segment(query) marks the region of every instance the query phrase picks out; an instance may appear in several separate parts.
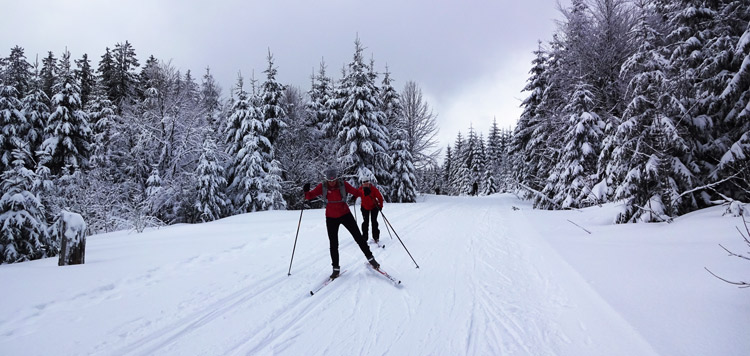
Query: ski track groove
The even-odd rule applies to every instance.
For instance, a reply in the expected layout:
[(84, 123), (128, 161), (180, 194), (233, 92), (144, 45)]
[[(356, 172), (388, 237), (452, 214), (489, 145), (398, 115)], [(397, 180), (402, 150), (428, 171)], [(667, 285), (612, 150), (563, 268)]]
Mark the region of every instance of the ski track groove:
[(280, 282), (279, 278), (270, 277), (262, 280), (263, 285), (258, 288), (256, 284), (245, 287), (204, 307), (199, 311), (182, 318), (177, 322), (171, 323), (152, 332), (138, 340), (129, 344), (124, 348), (122, 348), (118, 354), (125, 354), (136, 353), (146, 355), (152, 355), (157, 353), (157, 351), (173, 343), (180, 338), (188, 336), (190, 333), (229, 312), (237, 306), (252, 299), (260, 294), (270, 290)]

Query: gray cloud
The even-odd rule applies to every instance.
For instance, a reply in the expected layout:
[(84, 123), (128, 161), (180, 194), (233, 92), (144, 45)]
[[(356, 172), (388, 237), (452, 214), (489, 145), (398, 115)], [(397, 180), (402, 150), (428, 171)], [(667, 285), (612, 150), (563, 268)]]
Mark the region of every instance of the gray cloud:
[(557, 17), (556, 2), (551, 0), (502, 1), (480, 0), (459, 1), (399, 0), (364, 1), (348, 0), (311, 1), (307, 0), (246, 1), (144, 0), (119, 1), (71, 0), (3, 0), (6, 15), (0, 25), (0, 55), (6, 56), (13, 45), (25, 47), (27, 57), (44, 56), (49, 49), (59, 56), (66, 46), (76, 59), (86, 52), (96, 65), (105, 48), (126, 40), (132, 43), (141, 62), (151, 55), (163, 60), (171, 60), (176, 67), (201, 75), (208, 65), (227, 94), (239, 71), (248, 78), (254, 69), (256, 78), (262, 78), (268, 48), (274, 54), (280, 81), (308, 90), (312, 71), (324, 57), (331, 77), (338, 78), (342, 67), (351, 60), (356, 35), (361, 39), (368, 57), (374, 57), (377, 70), (382, 71), (387, 63), (398, 89), (408, 80), (416, 81), (431, 100), (430, 104), (439, 115), (442, 144), (451, 143), (458, 130), (466, 131), (470, 124), (485, 133), (495, 115), (502, 126), (512, 125), (520, 112), (518, 105), (537, 40), (550, 38), (555, 25), (553, 19)]

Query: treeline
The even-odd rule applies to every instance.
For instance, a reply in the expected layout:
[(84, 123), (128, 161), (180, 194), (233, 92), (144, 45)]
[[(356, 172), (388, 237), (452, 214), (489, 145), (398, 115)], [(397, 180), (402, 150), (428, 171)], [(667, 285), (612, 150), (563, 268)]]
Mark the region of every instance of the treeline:
[(623, 201), (622, 209), (615, 218), (617, 222), (662, 221), (722, 201), (750, 201), (750, 7), (746, 1), (573, 0), (570, 7), (563, 9), (564, 18), (551, 42), (537, 50), (526, 89), (529, 93), (522, 106), (524, 110), (514, 131), (510, 146), (513, 180), (539, 208), (550, 209), (578, 208), (610, 201)]
[(327, 75), (323, 61), (307, 92), (276, 81), (277, 69), (270, 51), (262, 82), (251, 77), (248, 85), (241, 74), (226, 98), (208, 68), (199, 78), (151, 56), (141, 65), (131, 44), (127, 41), (106, 49), (95, 69), (87, 54), (72, 62), (67, 50), (58, 58), (51, 52), (40, 61), (29, 62), (20, 46), (12, 48), (8, 57), (0, 58), (0, 168), (3, 194), (0, 200), (0, 263), (15, 262), (55, 255), (58, 243), (48, 230), (58, 213), (64, 209), (82, 214), (92, 233), (170, 224), (202, 222), (244, 212), (300, 207), (302, 183), (320, 180), (325, 167), (335, 165), (352, 181), (368, 179), (376, 182), (390, 201), (414, 202), (421, 170), (435, 163), (435, 121), (416, 84), (408, 81), (400, 94), (393, 86), (390, 72), (376, 73), (373, 59), (366, 63), (361, 44), (357, 39), (352, 60), (341, 70), (342, 76), (337, 82)]

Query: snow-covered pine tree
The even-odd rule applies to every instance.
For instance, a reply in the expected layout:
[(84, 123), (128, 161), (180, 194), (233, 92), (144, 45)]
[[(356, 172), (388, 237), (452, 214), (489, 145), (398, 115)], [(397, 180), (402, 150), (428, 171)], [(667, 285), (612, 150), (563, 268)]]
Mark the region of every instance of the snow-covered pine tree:
[(366, 66), (363, 61), (363, 48), (358, 38), (355, 42), (355, 51), (353, 59), (349, 64), (347, 76), (344, 81), (345, 85), (342, 89), (345, 95), (345, 100), (342, 107), (343, 112), (338, 139), (340, 147), (336, 155), (344, 168), (345, 174), (352, 174), (361, 181), (375, 179), (376, 184), (382, 180), (387, 181), (390, 174), (388, 170), (391, 163), (387, 153), (388, 147), (386, 130), (381, 126), (383, 113), (380, 109), (377, 91)]
[(393, 174), (393, 182), (391, 187), (392, 191), (392, 201), (402, 203), (415, 202), (417, 193), (416, 188), (416, 182), (415, 169), (408, 145), (406, 130), (396, 125), (393, 131), (394, 135), (392, 144), (393, 158), (392, 156), (393, 164), (392, 172)]
[(548, 183), (543, 192), (551, 200), (543, 199), (538, 200), (536, 205), (543, 208), (577, 208), (586, 206), (586, 201), (591, 200), (590, 194), (595, 183), (597, 159), (599, 155), (604, 124), (599, 115), (592, 111), (595, 107), (590, 84), (579, 82), (573, 95), (562, 112), (569, 118), (568, 130), (564, 137), (562, 157), (549, 176)]
[(243, 140), (249, 128), (242, 126), (248, 116), (257, 114), (249, 99), (248, 94), (244, 89), (244, 81), (242, 75), (238, 74), (237, 82), (233, 91), (233, 104), (228, 112), (227, 121), (225, 128), (225, 138), (226, 152), (230, 159), (229, 165), (227, 168), (227, 180), (229, 184), (230, 197), (232, 201), (239, 202), (240, 198), (236, 195), (239, 184), (235, 180), (239, 173), (243, 173), (242, 169), (238, 166), (240, 158), (238, 156), (240, 151), (244, 145)]
[(13, 158), (10, 167), (0, 175), (0, 186), (3, 192), (0, 198), (0, 243), (0, 264), (26, 261), (54, 255), (56, 250), (55, 242), (49, 238), (45, 217), (45, 209), (35, 189), (38, 184), (38, 179), (34, 171), (27, 169), (24, 162), (29, 161), (30, 157), (19, 149), (15, 149), (12, 154)]
[(269, 49), (267, 60), (268, 60), (268, 67), (264, 72), (266, 75), (266, 79), (262, 84), (261, 105), (260, 109), (262, 114), (265, 129), (264, 134), (268, 139), (270, 143), (270, 147), (262, 147), (267, 155), (272, 149), (282, 130), (286, 125), (285, 121), (287, 116), (281, 104), (283, 100), (284, 90), (284, 86), (276, 81), (277, 70), (274, 66), (273, 57)]
[(479, 143), (479, 148), (477, 157), (479, 162), (475, 165), (478, 172), (477, 174), (478, 178), (478, 195), (489, 195), (497, 192), (497, 187), (494, 176), (492, 172), (493, 168), (488, 162), (489, 161), (484, 139), (482, 134), (480, 132)]
[[(44, 92), (41, 83), (41, 79), (38, 68), (38, 62), (35, 62), (33, 74), (30, 79), (29, 84), (28, 91), (22, 102), (24, 115), (26, 119), (28, 126), (25, 139), (28, 143), (32, 158), (34, 162), (39, 162), (38, 152), (44, 139), (44, 131), (50, 112), (48, 104), (50, 100)], [(26, 167), (30, 169), (34, 167)]]
[(53, 86), (55, 85), (56, 79), (58, 75), (58, 65), (57, 60), (54, 56), (53, 52), (49, 51), (47, 56), (42, 60), (41, 77), (41, 81), (42, 89), (50, 100), (54, 94)]
[(268, 68), (264, 71), (267, 80), (262, 84), (262, 94), (260, 112), (262, 116), (263, 130), (258, 133), (260, 137), (265, 137), (266, 141), (261, 139), (258, 143), (258, 148), (262, 151), (263, 167), (259, 189), (256, 199), (256, 210), (280, 210), (286, 208), (286, 203), (282, 195), (281, 163), (276, 159), (275, 146), (281, 133), (287, 126), (287, 115), (282, 106), (284, 91), (284, 86), (276, 81), (277, 70), (274, 66), (273, 57), (269, 49), (268, 58)]
[(82, 107), (86, 107), (96, 83), (96, 79), (90, 64), (87, 54), (84, 53), (81, 59), (75, 61), (77, 68), (74, 72), (75, 77), (79, 85), (81, 93), (81, 103)]
[(545, 132), (538, 129), (544, 125), (542, 109), (544, 102), (545, 91), (548, 87), (546, 71), (547, 71), (547, 54), (539, 42), (537, 51), (534, 51), (535, 58), (532, 62), (533, 66), (530, 72), (530, 76), (524, 89), (529, 95), (522, 103), (523, 110), (515, 127), (512, 140), (509, 149), (509, 153), (513, 158), (513, 179), (518, 183), (538, 189), (540, 185), (540, 178), (536, 176), (536, 163), (539, 159), (540, 148), (531, 145), (535, 140), (535, 132)]
[[(110, 80), (103, 82), (109, 91), (110, 100), (117, 106), (118, 110), (122, 111), (136, 99), (136, 95), (138, 84), (138, 75), (134, 72), (139, 65), (134, 48), (127, 40), (125, 43), (117, 43), (111, 55), (112, 64), (111, 73), (107, 73), (104, 77)], [(102, 68), (100, 63), (100, 69)]]
[(445, 155), (441, 174), (442, 176), (441, 194), (451, 194), (451, 190), (452, 188), (450, 184), (452, 177), (453, 152), (449, 144), (446, 148), (446, 153)]
[(91, 98), (86, 107), (92, 127), (92, 154), (91, 159), (93, 164), (105, 168), (111, 168), (112, 153), (116, 147), (112, 147), (111, 142), (120, 133), (115, 131), (117, 126), (117, 118), (115, 113), (116, 109), (108, 97), (103, 86), (97, 84), (92, 91)]
[[(19, 99), (17, 89), (11, 85), (5, 85), (0, 83), (0, 172), (12, 168), (13, 161), (20, 158), (13, 157), (14, 150), (18, 149), (28, 151), (28, 143), (24, 134), (24, 130), (28, 127), (28, 122), (22, 111), (22, 103)], [(25, 166), (30, 166), (32, 162), (24, 162)]]
[(721, 122), (721, 140), (727, 142), (716, 170), (712, 175), (713, 180), (730, 179), (722, 190), (729, 196), (742, 201), (750, 200), (750, 148), (750, 22), (747, 27), (744, 33), (738, 40), (733, 54), (740, 65), (726, 86), (725, 90), (718, 96), (718, 101), (724, 103), (731, 109)]
[(499, 176), (501, 163), (503, 157), (501, 145), (502, 145), (502, 133), (497, 124), (496, 118), (493, 118), (493, 122), (488, 133), (486, 151), (486, 161), (487, 167), (495, 176)]
[(326, 104), (332, 97), (333, 90), (331, 80), (326, 73), (326, 66), (324, 60), (321, 60), (319, 67), (318, 73), (312, 75), (312, 83), (310, 91), (308, 92), (309, 98), (306, 108), (311, 119), (312, 126), (325, 133), (329, 136), (334, 136), (331, 127), (334, 124), (330, 121), (331, 117), (328, 113), (328, 108)]
[[(407, 124), (400, 95), (395, 89), (392, 84), (393, 80), (390, 73), (387, 64), (380, 92), (381, 111), (383, 112), (382, 120), (383, 118), (382, 126), (385, 128), (391, 128), (386, 132), (390, 137), (389, 155), (393, 161), (393, 166), (389, 170), (392, 174), (389, 178), (394, 179), (391, 181), (380, 181), (381, 192), (390, 196), (397, 194), (398, 184), (396, 181), (400, 179), (406, 179), (397, 177), (398, 172), (394, 171), (393, 167), (400, 164), (407, 168), (411, 164), (411, 184), (415, 190), (418, 184), (413, 158), (411, 154), (408, 142), (408, 137)], [(408, 156), (396, 151), (404, 149), (401, 147), (396, 147), (398, 139), (406, 140), (406, 149), (410, 151)], [(408, 159), (410, 163), (396, 163), (396, 158), (403, 160)], [(394, 132), (398, 130), (403, 130), (403, 132)]]
[(209, 136), (205, 141), (202, 148), (203, 151), (199, 161), (197, 172), (197, 195), (195, 203), (195, 208), (198, 212), (200, 221), (205, 222), (212, 221), (220, 218), (227, 207), (227, 198), (224, 190), (226, 186), (226, 180), (224, 177), (224, 169), (218, 160), (217, 155), (217, 145)]
[(628, 88), (630, 100), (615, 136), (615, 148), (612, 154), (612, 159), (607, 167), (608, 179), (616, 185), (615, 198), (626, 200), (622, 210), (615, 220), (620, 223), (641, 221), (647, 222), (668, 220), (677, 214), (685, 212), (684, 206), (694, 206), (695, 202), (688, 197), (684, 197), (679, 194), (692, 185), (693, 175), (679, 158), (689, 149), (674, 119), (669, 116), (669, 108), (663, 105), (678, 100), (670, 94), (666, 60), (663, 55), (662, 36), (647, 19), (647, 15), (656, 11), (651, 8), (643, 8), (640, 22), (638, 28), (637, 40), (640, 45), (638, 51), (628, 59), (623, 67), (623, 74), (631, 78)]
[(14, 46), (11, 50), (10, 54), (6, 60), (6, 66), (4, 71), (0, 71), (0, 82), (4, 77), (5, 85), (15, 86), (19, 99), (28, 93), (31, 79), (31, 64), (27, 61), (24, 53), (24, 49), (19, 46)]
[(447, 183), (449, 187), (449, 194), (454, 195), (460, 195), (462, 192), (462, 184), (467, 171), (464, 166), (465, 158), (465, 148), (466, 142), (463, 137), (461, 132), (459, 130), (453, 148), (452, 160), (450, 166), (449, 179)]
[(75, 80), (70, 64), (70, 53), (66, 50), (61, 58), (58, 76), (54, 86), (55, 94), (52, 98), (52, 112), (49, 117), (45, 131), (46, 137), (41, 148), (44, 152), (43, 162), (50, 170), (53, 175), (59, 175), (66, 166), (72, 171), (87, 168), (90, 153), (91, 137), (91, 131), (88, 120), (88, 115), (82, 110), (80, 98), (80, 89)]
[(200, 107), (205, 112), (206, 124), (213, 132), (218, 132), (220, 119), (219, 118), (222, 109), (221, 102), (221, 88), (216, 82), (210, 70), (210, 67), (206, 67), (206, 71), (202, 78), (200, 93)]

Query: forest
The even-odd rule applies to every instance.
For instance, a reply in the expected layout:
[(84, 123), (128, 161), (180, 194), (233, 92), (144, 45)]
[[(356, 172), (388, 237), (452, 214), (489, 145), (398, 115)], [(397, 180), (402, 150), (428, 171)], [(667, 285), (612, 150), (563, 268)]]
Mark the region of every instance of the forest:
[(54, 256), (59, 246), (54, 230), (61, 211), (81, 213), (91, 234), (126, 229), (138, 231), (165, 224), (206, 222), (233, 215), (264, 210), (297, 209), (303, 207), (301, 185), (320, 181), (323, 169), (335, 165), (352, 184), (372, 179), (390, 202), (415, 202), (418, 194), (483, 195), (513, 191), (543, 209), (574, 209), (616, 201), (623, 202), (614, 222), (661, 222), (707, 206), (750, 201), (750, 8), (746, 1), (572, 0), (548, 43), (539, 42), (524, 91), (523, 111), (514, 128), (499, 128), (495, 122), (486, 135), (472, 126), (443, 151), (436, 141), (437, 117), (423, 97), (418, 83), (406, 80), (398, 91), (387, 67), (379, 73), (372, 55), (368, 61), (360, 40), (356, 38), (352, 58), (335, 80), (322, 60), (306, 89), (280, 83), (270, 48), (261, 78), (239, 76), (225, 95), (207, 67), (199, 76), (150, 55), (142, 64), (132, 43), (120, 41), (93, 60), (86, 55), (72, 60), (68, 50), (31, 60), (19, 44), (0, 58), (0, 165), (2, 193), (0, 200), (0, 264)]

